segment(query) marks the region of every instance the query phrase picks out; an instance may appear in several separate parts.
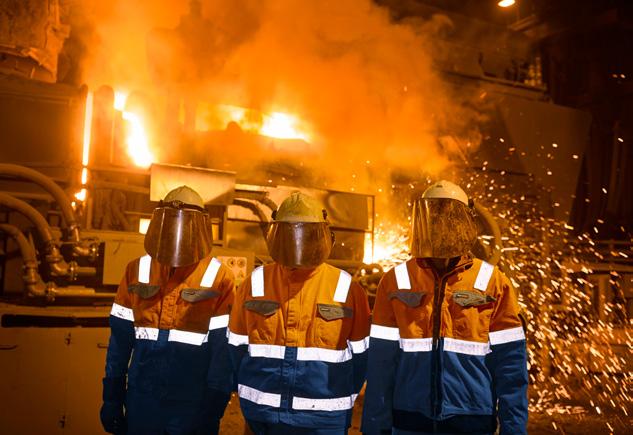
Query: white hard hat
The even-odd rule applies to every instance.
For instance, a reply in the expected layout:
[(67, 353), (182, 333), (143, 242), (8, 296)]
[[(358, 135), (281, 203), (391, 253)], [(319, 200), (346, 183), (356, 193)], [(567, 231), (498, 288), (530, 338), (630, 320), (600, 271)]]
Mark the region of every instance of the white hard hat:
[(469, 205), (468, 196), (461, 187), (449, 181), (442, 180), (433, 184), (424, 191), (421, 198), (435, 198), (454, 199), (461, 202), (467, 206)]

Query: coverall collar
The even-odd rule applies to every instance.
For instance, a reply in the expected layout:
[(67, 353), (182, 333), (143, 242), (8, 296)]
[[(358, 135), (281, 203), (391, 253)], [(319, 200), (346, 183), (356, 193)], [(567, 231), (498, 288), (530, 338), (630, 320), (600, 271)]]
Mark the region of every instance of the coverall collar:
[(318, 266), (314, 268), (293, 268), (287, 267), (277, 263), (280, 268), (283, 278), (291, 282), (302, 282), (307, 280), (314, 275), (325, 268), (325, 263), (323, 263)]
[(432, 264), (429, 258), (416, 258), (415, 264), (419, 267), (423, 269), (431, 269), (434, 275), (436, 275), (441, 278), (457, 273), (461, 273), (473, 266), (473, 256), (469, 253), (461, 256), (455, 265), (446, 270), (442, 275), (439, 275), (437, 270)]

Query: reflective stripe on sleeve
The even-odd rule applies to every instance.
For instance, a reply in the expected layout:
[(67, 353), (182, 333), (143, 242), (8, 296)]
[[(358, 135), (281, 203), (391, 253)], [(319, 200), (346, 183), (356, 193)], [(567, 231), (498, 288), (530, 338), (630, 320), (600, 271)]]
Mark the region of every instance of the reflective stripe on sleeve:
[(156, 341), (158, 339), (159, 329), (150, 327), (135, 327), (135, 337), (136, 339)]
[(134, 322), (134, 318), (133, 309), (125, 307), (116, 303), (113, 303), (112, 308), (110, 314), (115, 317)]
[(260, 405), (264, 405), (278, 408), (280, 407), (281, 399), (281, 394), (268, 393), (261, 391), (245, 385), (239, 384), (238, 387), (238, 396), (244, 399)]
[(202, 278), (200, 285), (202, 287), (210, 288), (213, 284), (217, 275), (219, 269), (221, 265), (221, 262), (215, 258), (212, 259), (207, 267), (205, 272)]
[(246, 345), (249, 343), (249, 339), (248, 335), (242, 335), (234, 333), (227, 329), (227, 333), (228, 343), (234, 346)]
[(151, 258), (148, 254), (144, 256), (139, 259), (138, 281), (141, 283), (148, 284), (150, 280)]
[(403, 352), (428, 352), (432, 350), (433, 338), (419, 338), (417, 339), (400, 339), (400, 347)]
[(474, 286), (477, 289), (481, 291), (486, 291), (489, 281), (494, 270), (494, 266), (484, 261), (482, 261)]
[(357, 396), (357, 394), (353, 394), (350, 396), (337, 398), (323, 399), (315, 399), (299, 397), (293, 397), (292, 402), (292, 408), (296, 410), (331, 411), (339, 411), (352, 409)]
[(411, 289), (410, 280), (407, 267), (407, 262), (398, 265), (394, 268), (395, 272), (398, 289), (402, 290), (405, 289)]
[(350, 274), (342, 270), (341, 269), (339, 276), (336, 289), (334, 296), (334, 301), (342, 303), (346, 301), (352, 278)]
[(229, 322), (229, 315), (227, 314), (225, 315), (218, 316), (212, 317), (210, 318), (209, 327), (208, 329), (211, 330), (223, 328), (227, 327)]
[(348, 348), (341, 350), (326, 349), (315, 347), (299, 347), (297, 350), (297, 360), (304, 361), (318, 361), (334, 363), (340, 363), (351, 360), (352, 356), (352, 351)]
[(349, 345), (350, 346), (353, 353), (358, 354), (365, 352), (368, 349), (369, 345), (369, 337), (366, 337), (361, 340), (355, 341), (348, 341)]
[(284, 359), (285, 353), (285, 346), (276, 345), (256, 344), (249, 344), (248, 350), (251, 357), (258, 357), (278, 359)]
[(452, 352), (471, 355), (480, 356), (484, 356), (491, 352), (490, 345), (489, 343), (472, 342), (463, 340), (448, 338), (444, 338), (444, 345), (443, 350), (448, 352)]
[(260, 297), (264, 296), (264, 267), (260, 266), (253, 271), (251, 277), (251, 293), (253, 297)]
[(387, 340), (398, 341), (400, 338), (399, 328), (395, 327), (387, 327), (379, 325), (372, 324), (370, 331), (370, 337), (378, 338)]
[(206, 342), (208, 337), (207, 333), (200, 333), (178, 330), (174, 329), (169, 331), (168, 341), (178, 342), (193, 345), (199, 346)]
[(523, 328), (519, 326), (514, 328), (491, 332), (489, 334), (489, 340), (491, 345), (495, 345), (502, 344), (515, 341), (525, 340), (525, 334)]

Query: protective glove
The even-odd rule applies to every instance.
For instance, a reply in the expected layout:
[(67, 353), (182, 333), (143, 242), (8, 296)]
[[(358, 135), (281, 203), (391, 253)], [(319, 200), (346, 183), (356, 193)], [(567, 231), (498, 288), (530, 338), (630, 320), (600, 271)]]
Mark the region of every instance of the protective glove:
[(207, 388), (201, 402), (201, 407), (198, 413), (196, 428), (196, 435), (217, 435), (219, 432), (219, 424), (230, 398), (230, 394), (218, 390)]
[(103, 403), (100, 412), (100, 417), (103, 428), (106, 432), (118, 435), (122, 435), (127, 433), (127, 426), (124, 411), (124, 403), (126, 392), (126, 385), (125, 378), (103, 378)]

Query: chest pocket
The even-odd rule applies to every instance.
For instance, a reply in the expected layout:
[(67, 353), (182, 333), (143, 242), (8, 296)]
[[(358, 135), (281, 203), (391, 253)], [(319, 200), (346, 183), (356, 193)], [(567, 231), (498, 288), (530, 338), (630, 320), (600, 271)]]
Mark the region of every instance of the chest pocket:
[(339, 305), (318, 303), (316, 309), (315, 324), (315, 342), (320, 347), (334, 349), (339, 349), (345, 347), (347, 342), (347, 338), (350, 334), (353, 320), (353, 310), (352, 308)]
[(265, 317), (268, 317), (274, 314), (278, 309), (280, 304), (276, 301), (264, 300), (250, 300), (244, 302), (244, 308)]
[(400, 290), (389, 293), (389, 300), (398, 299), (406, 305), (411, 308), (417, 307), (421, 305), (422, 299), (426, 293), (424, 292), (413, 292), (409, 290)]
[(456, 338), (469, 340), (486, 341), (488, 332), (490, 319), (494, 306), (495, 298), (480, 291), (474, 290), (455, 290), (449, 302), (449, 307), (451, 314), (453, 326), (453, 336)]
[(253, 343), (269, 344), (275, 343), (275, 338), (283, 328), (283, 322), (279, 313), (280, 303), (272, 300), (257, 299), (245, 301), (243, 305), (245, 309), (246, 321), (249, 337)]
[(186, 288), (181, 291), (181, 298), (187, 302), (194, 303), (218, 297), (221, 293), (202, 288)]
[(160, 291), (160, 286), (156, 285), (151, 285), (143, 283), (136, 283), (128, 285), (128, 291), (137, 295), (143, 299), (148, 299), (153, 297)]

